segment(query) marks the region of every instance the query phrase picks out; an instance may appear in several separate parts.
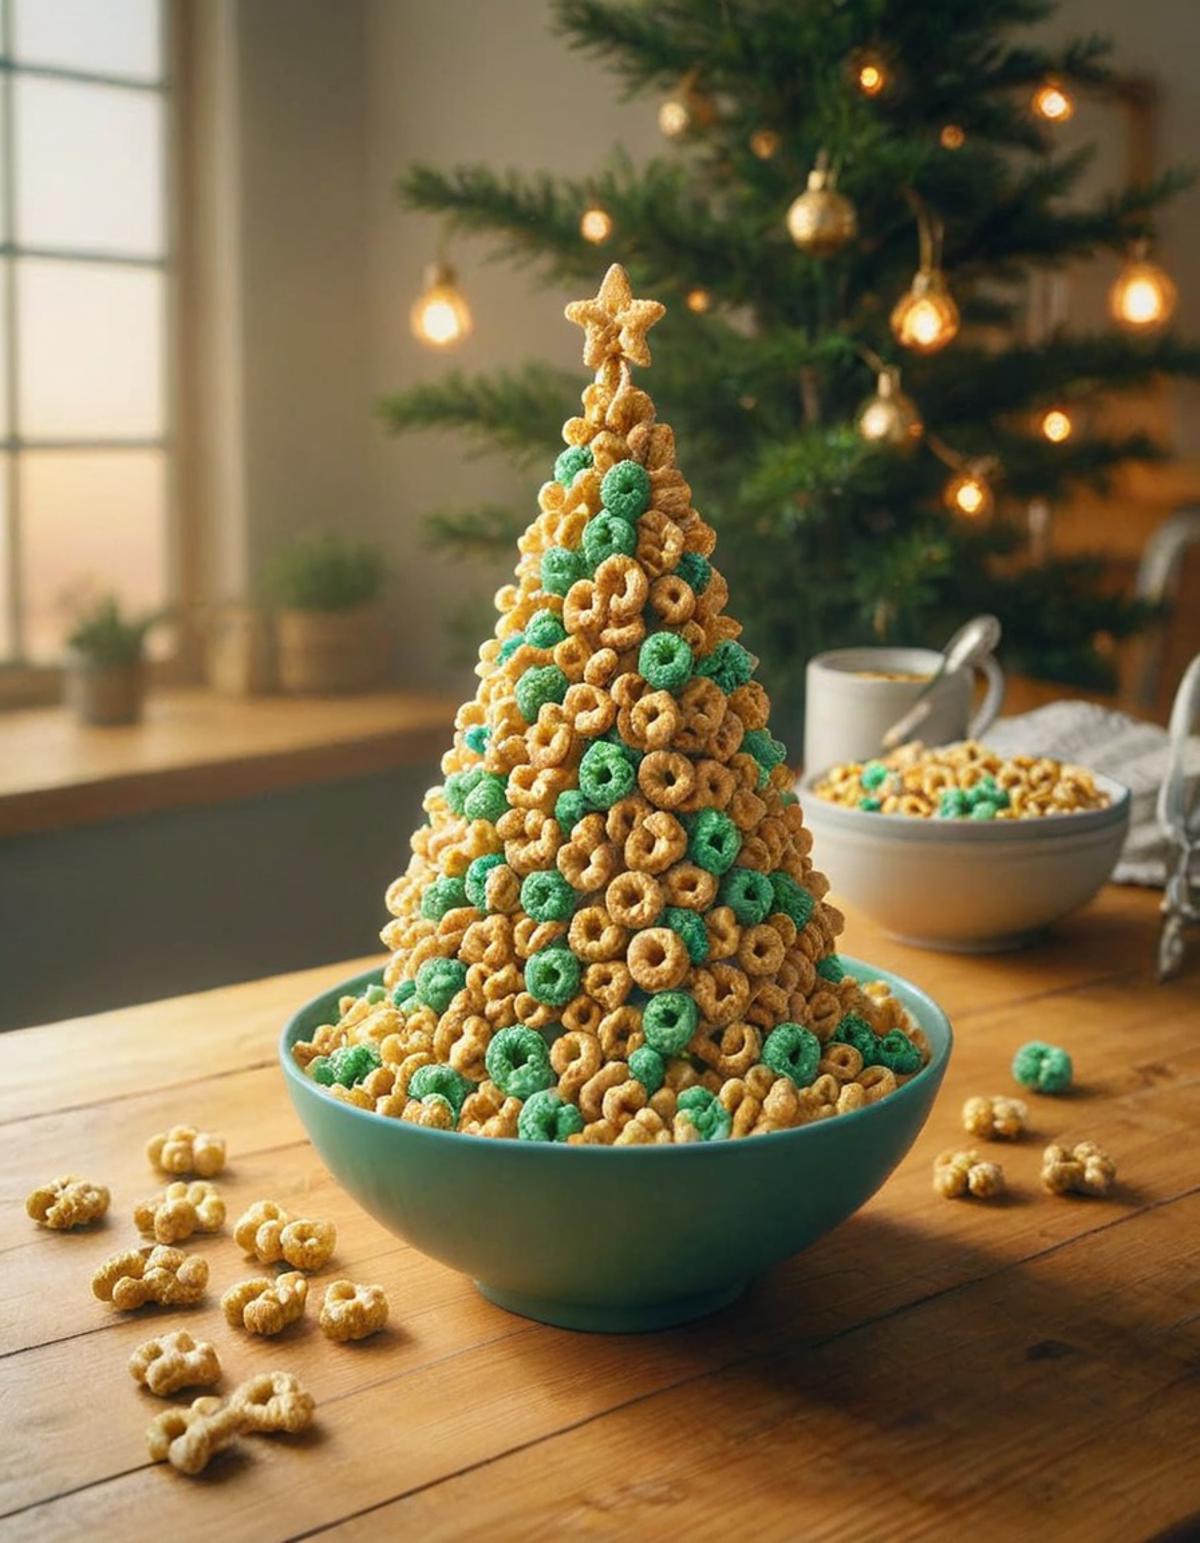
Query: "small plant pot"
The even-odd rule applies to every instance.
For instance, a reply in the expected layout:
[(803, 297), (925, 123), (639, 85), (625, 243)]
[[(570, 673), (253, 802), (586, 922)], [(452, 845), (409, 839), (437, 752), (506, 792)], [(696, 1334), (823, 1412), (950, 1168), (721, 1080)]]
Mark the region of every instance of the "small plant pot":
[(206, 672), (209, 685), (223, 696), (244, 697), (270, 691), (274, 684), (273, 641), (267, 617), (257, 609), (247, 606), (227, 606), (218, 611), (211, 621), (206, 641)]
[(129, 725), (141, 719), (145, 692), (145, 662), (140, 658), (128, 664), (113, 664), (101, 662), (77, 650), (68, 650), (64, 663), (64, 701), (83, 723), (104, 726)]
[(388, 661), (388, 636), (379, 614), (373, 606), (337, 612), (283, 610), (277, 617), (278, 670), (281, 689), (286, 693), (304, 695), (348, 693), (367, 690), (379, 684), (385, 675)]

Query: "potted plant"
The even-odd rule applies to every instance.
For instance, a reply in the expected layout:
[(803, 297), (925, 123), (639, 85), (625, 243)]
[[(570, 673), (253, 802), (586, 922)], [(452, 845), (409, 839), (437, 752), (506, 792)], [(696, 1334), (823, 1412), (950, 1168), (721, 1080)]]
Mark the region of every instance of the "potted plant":
[(369, 544), (352, 542), (331, 533), (298, 539), (277, 554), (267, 571), (268, 586), (280, 608), (277, 618), (277, 648), (280, 685), (284, 691), (298, 695), (362, 691), (378, 683), (387, 668), (388, 640), (379, 604), (387, 567), (382, 551)]
[(157, 613), (133, 617), (124, 615), (116, 594), (104, 593), (77, 603), (64, 661), (64, 699), (83, 722), (102, 726), (136, 723), (141, 717), (145, 687), (144, 644), (147, 633), (162, 617)]

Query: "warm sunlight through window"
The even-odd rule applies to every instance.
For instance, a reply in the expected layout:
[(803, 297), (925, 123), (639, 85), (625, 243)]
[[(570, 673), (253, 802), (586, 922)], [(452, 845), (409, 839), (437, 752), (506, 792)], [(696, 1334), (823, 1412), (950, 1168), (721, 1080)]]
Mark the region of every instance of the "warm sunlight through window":
[(167, 94), (162, 0), (0, 0), (0, 429), (0, 661), (41, 665), (58, 661), (68, 623), (63, 599), (86, 586), (115, 590), (133, 610), (162, 607), (169, 595)]

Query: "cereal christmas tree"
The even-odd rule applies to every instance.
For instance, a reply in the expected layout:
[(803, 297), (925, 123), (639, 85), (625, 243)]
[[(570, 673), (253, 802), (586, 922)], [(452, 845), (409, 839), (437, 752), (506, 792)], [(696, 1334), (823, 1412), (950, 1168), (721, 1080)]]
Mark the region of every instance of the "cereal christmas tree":
[(727, 606), (728, 586), (712, 562), (716, 534), (692, 506), (692, 492), (676, 464), (674, 437), (630, 369), (651, 364), (646, 335), (665, 308), (633, 297), (624, 269), (613, 265), (595, 297), (566, 307), (585, 334), (584, 363), (596, 373), (539, 500), (540, 513), (521, 538), (514, 582), (498, 592), (496, 635), (481, 647), (476, 696), (462, 706), (406, 872), (389, 887), (386, 984), (340, 1002), (341, 1018), (295, 1048), (298, 1059), (332, 1095), (376, 1112), (439, 1128), (532, 1140), (614, 1144), (707, 1140), (767, 1133), (858, 1108), (888, 1094), (923, 1066), (928, 1048), (895, 999), (846, 977), (833, 947), (843, 922), (809, 856), (810, 844), (781, 744), (769, 731), (770, 704)]

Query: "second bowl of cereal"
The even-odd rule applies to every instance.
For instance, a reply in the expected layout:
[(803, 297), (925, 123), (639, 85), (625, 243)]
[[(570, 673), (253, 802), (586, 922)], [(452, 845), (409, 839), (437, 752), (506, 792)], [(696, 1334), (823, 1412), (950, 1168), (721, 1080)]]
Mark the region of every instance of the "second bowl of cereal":
[(1045, 758), (1017, 756), (1006, 759), (971, 741), (932, 750), (911, 745), (882, 760), (846, 765), (804, 779), (805, 808), (817, 865), (836, 875), (836, 895), (858, 907), (892, 935), (919, 946), (968, 952), (999, 951), (1026, 945), (1056, 921), (1087, 903), (1110, 877), (1127, 834), (1130, 808), (1129, 790), (1109, 777)]

